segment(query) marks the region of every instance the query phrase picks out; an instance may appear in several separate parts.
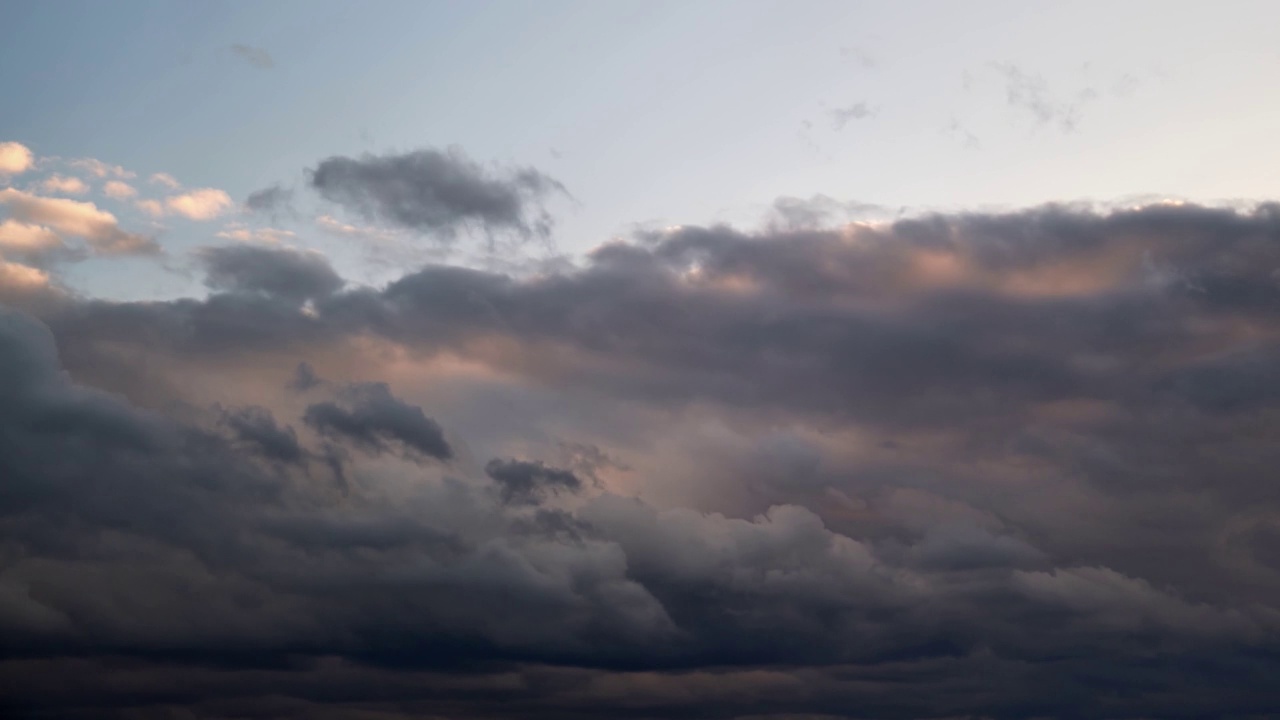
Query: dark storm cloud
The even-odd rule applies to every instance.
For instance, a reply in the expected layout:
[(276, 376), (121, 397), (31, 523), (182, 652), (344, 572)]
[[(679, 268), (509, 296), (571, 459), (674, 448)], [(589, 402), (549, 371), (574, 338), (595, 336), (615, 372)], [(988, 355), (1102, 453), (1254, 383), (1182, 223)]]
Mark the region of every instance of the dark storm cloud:
[(256, 450), (269, 459), (287, 463), (298, 463), (304, 461), (304, 453), (298, 441), (296, 433), (292, 427), (278, 425), (272, 412), (264, 407), (250, 406), (225, 411), (222, 422), (241, 440), (253, 446)]
[(311, 185), (324, 198), (361, 214), (367, 219), (451, 239), (460, 229), (473, 227), (489, 233), (514, 232), (523, 235), (548, 235), (553, 221), (541, 203), (549, 196), (566, 193), (562, 184), (533, 168), (518, 168), (507, 171), (487, 170), (457, 149), (424, 149), (402, 154), (370, 155), (354, 158), (337, 156), (323, 160), (311, 172)]
[[(31, 307), (48, 325), (13, 312), (0, 315), (0, 606), (2, 694), (47, 716), (368, 717), (851, 717), (912, 718), (1266, 717), (1280, 702), (1270, 677), (1280, 671), (1280, 508), (1273, 490), (1280, 340), (1280, 208), (1241, 211), (1169, 205), (1109, 213), (1055, 206), (1015, 213), (941, 215), (829, 229), (810, 221), (758, 231), (688, 227), (599, 248), (580, 269), (525, 278), (459, 268), (426, 267), (382, 288), (332, 289), (307, 295), (233, 273), (224, 292), (202, 301), (115, 303), (58, 296)], [(555, 442), (563, 460), (495, 460), (479, 468), (448, 416), (418, 397), (410, 367), (439, 360), (466, 373), (425, 379), (475, 402), (500, 382), (546, 391), (533, 425), (479, 457), (536, 457), (523, 447)], [(232, 403), (205, 427), (188, 405), (201, 383), (241, 368), (281, 397)], [(588, 404), (616, 406), (643, 430), (629, 446), (604, 423), (568, 423), (569, 409)], [(664, 472), (691, 486), (725, 476), (699, 508), (656, 500)], [(739, 445), (715, 443), (750, 425), (767, 428)], [(352, 370), (333, 355), (348, 343), (364, 349)], [(86, 377), (158, 410), (71, 382)], [(511, 421), (502, 403), (473, 427)], [(350, 373), (397, 381), (350, 384)]]
[(421, 408), (402, 401), (392, 395), (385, 383), (360, 383), (344, 389), (342, 404), (330, 401), (308, 405), (304, 418), (307, 424), (324, 434), (350, 441), (358, 447), (376, 453), (388, 450), (388, 442), (397, 441), (406, 449), (437, 460), (446, 460), (452, 457), (452, 451), (439, 425), (424, 414)]
[(206, 269), (206, 283), (211, 289), (238, 292), (260, 293), (299, 301), (331, 295), (344, 283), (322, 255), (312, 252), (240, 245), (203, 248), (200, 258)]
[(562, 490), (574, 493), (582, 488), (582, 483), (573, 472), (546, 466), (541, 462), (534, 462), (511, 459), (495, 458), (485, 465), (485, 473), (497, 483), (504, 503), (527, 504), (538, 504), (548, 493), (555, 494)]

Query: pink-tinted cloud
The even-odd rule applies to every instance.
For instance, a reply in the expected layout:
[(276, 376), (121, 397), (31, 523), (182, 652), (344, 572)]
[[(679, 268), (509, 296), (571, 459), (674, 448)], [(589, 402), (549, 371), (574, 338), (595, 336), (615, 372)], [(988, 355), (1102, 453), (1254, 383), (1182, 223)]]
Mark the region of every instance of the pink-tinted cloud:
[(82, 195), (88, 192), (89, 186), (81, 179), (74, 177), (58, 175), (54, 175), (42, 181), (39, 185), (40, 190), (47, 193), (67, 195)]
[(105, 183), (103, 187), (103, 193), (108, 197), (119, 200), (123, 200), (131, 198), (137, 195), (137, 190), (132, 186), (122, 181), (113, 180)]
[(25, 172), (34, 166), (34, 156), (30, 149), (18, 142), (1, 142), (0, 147), (0, 177), (15, 175)]
[(23, 222), (44, 225), (63, 233), (85, 239), (98, 252), (104, 254), (127, 254), (155, 252), (157, 248), (151, 238), (126, 232), (121, 229), (115, 216), (92, 203), (59, 198), (46, 198), (9, 188), (0, 191), (0, 205), (6, 206), (13, 218)]

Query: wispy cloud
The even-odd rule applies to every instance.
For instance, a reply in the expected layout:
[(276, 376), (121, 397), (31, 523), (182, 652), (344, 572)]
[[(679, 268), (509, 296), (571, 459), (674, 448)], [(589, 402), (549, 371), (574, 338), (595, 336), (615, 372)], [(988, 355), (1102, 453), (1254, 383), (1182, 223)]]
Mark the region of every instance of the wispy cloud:
[(237, 43), (230, 46), (231, 51), (238, 57), (254, 68), (264, 70), (273, 68), (275, 64), (271, 55), (265, 49)]

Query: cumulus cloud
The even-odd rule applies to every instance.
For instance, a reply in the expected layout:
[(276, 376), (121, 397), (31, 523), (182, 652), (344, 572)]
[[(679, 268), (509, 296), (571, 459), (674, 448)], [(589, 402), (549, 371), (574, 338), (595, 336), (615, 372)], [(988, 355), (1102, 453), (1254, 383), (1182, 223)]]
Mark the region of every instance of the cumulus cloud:
[(81, 195), (87, 193), (89, 189), (88, 185), (78, 178), (58, 175), (54, 175), (42, 181), (39, 185), (39, 189), (44, 192), (49, 193), (69, 195)]
[(0, 205), (6, 206), (12, 218), (22, 222), (47, 226), (59, 232), (85, 239), (97, 253), (108, 255), (117, 254), (147, 254), (157, 252), (158, 248), (153, 239), (145, 236), (126, 232), (121, 229), (115, 216), (108, 212), (101, 210), (93, 203), (57, 198), (46, 198), (9, 188), (0, 191)]
[(46, 272), (37, 268), (20, 263), (12, 262), (0, 259), (0, 301), (12, 302), (16, 300), (21, 301), (24, 294), (47, 289), (50, 284), (50, 277)]
[(424, 149), (402, 154), (366, 155), (359, 158), (333, 157), (321, 161), (311, 172), (310, 184), (322, 197), (362, 215), (366, 219), (449, 239), (465, 228), (474, 227), (489, 233), (511, 232), (523, 235), (549, 235), (553, 220), (542, 204), (548, 196), (566, 193), (562, 184), (533, 168), (518, 168), (504, 171), (486, 169), (457, 149)]
[(0, 146), (0, 177), (21, 174), (34, 166), (34, 156), (30, 149), (18, 142), (2, 142)]
[(105, 183), (103, 187), (104, 194), (114, 199), (121, 200), (132, 198), (137, 195), (137, 190), (132, 186), (122, 181), (114, 180)]
[(178, 195), (165, 198), (164, 205), (167, 214), (182, 216), (192, 220), (205, 221), (215, 218), (233, 208), (233, 202), (226, 192), (218, 189), (208, 188), (202, 188)]
[(206, 284), (212, 289), (236, 292), (264, 293), (269, 295), (301, 301), (310, 298), (320, 298), (336, 292), (344, 283), (322, 255), (313, 251), (247, 246), (207, 247), (200, 252), (200, 258), (206, 269)]
[(212, 188), (202, 188), (176, 195), (168, 196), (162, 200), (152, 199), (145, 199), (134, 202), (136, 207), (152, 217), (180, 216), (195, 221), (207, 221), (217, 218), (232, 209), (234, 205), (229, 195), (223, 190)]
[(0, 314), (0, 516), (0, 624), (7, 642), (0, 678), (21, 702), (52, 716), (163, 713), (218, 717), (849, 717), (1104, 717), (1265, 717), (1276, 705), (1269, 678), (1280, 670), (1280, 562), (1274, 548), (1280, 513), (1272, 494), (1280, 353), (1280, 209), (1157, 205), (1122, 211), (1059, 207), (838, 224), (841, 202), (788, 203), (799, 219), (751, 229), (683, 226), (600, 247), (579, 266), (521, 276), (429, 265), (380, 288), (347, 286), (320, 257), (300, 250), (243, 246), (202, 250), (211, 296), (140, 304), (70, 296)]
[(22, 223), (11, 219), (0, 222), (0, 255), (5, 254), (31, 255), (44, 253), (61, 248), (65, 245), (60, 236), (48, 228), (40, 225)]

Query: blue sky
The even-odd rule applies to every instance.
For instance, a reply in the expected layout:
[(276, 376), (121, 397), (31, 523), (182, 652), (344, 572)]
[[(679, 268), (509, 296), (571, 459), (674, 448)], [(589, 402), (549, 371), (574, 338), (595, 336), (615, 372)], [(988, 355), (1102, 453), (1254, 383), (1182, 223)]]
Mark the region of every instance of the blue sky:
[[(236, 202), (273, 183), (303, 189), (306, 170), (325, 157), (457, 146), (481, 164), (535, 167), (562, 182), (572, 196), (554, 205), (556, 249), (572, 256), (640, 226), (718, 222), (757, 224), (776, 198), (816, 196), (910, 210), (1029, 206), (1051, 201), (1114, 201), (1133, 196), (1162, 196), (1210, 202), (1265, 199), (1280, 185), (1280, 148), (1271, 139), (1280, 118), (1280, 51), (1274, 41), (1280, 6), (1266, 2), (1214, 4), (1154, 3), (556, 2), (316, 2), (269, 3), (7, 2), (0, 9), (0, 141), (22, 143), (40, 157), (93, 157), (139, 174), (169, 173), (189, 188), (221, 188)], [(194, 282), (180, 273), (184, 252), (210, 243), (232, 220), (265, 227), (264, 220), (227, 214), (194, 224), (172, 217), (159, 232), (167, 260), (94, 260), (60, 270), (71, 284), (111, 294), (193, 292)], [(368, 282), (387, 277), (368, 263), (365, 249), (315, 230), (314, 217), (323, 214), (355, 222), (300, 191), (297, 216), (271, 222), (298, 233), (294, 242), (321, 250)], [(139, 231), (150, 231), (134, 208), (99, 196), (91, 199)], [(433, 239), (408, 237), (394, 240), (429, 249)], [(257, 66), (233, 47), (259, 53)]]

